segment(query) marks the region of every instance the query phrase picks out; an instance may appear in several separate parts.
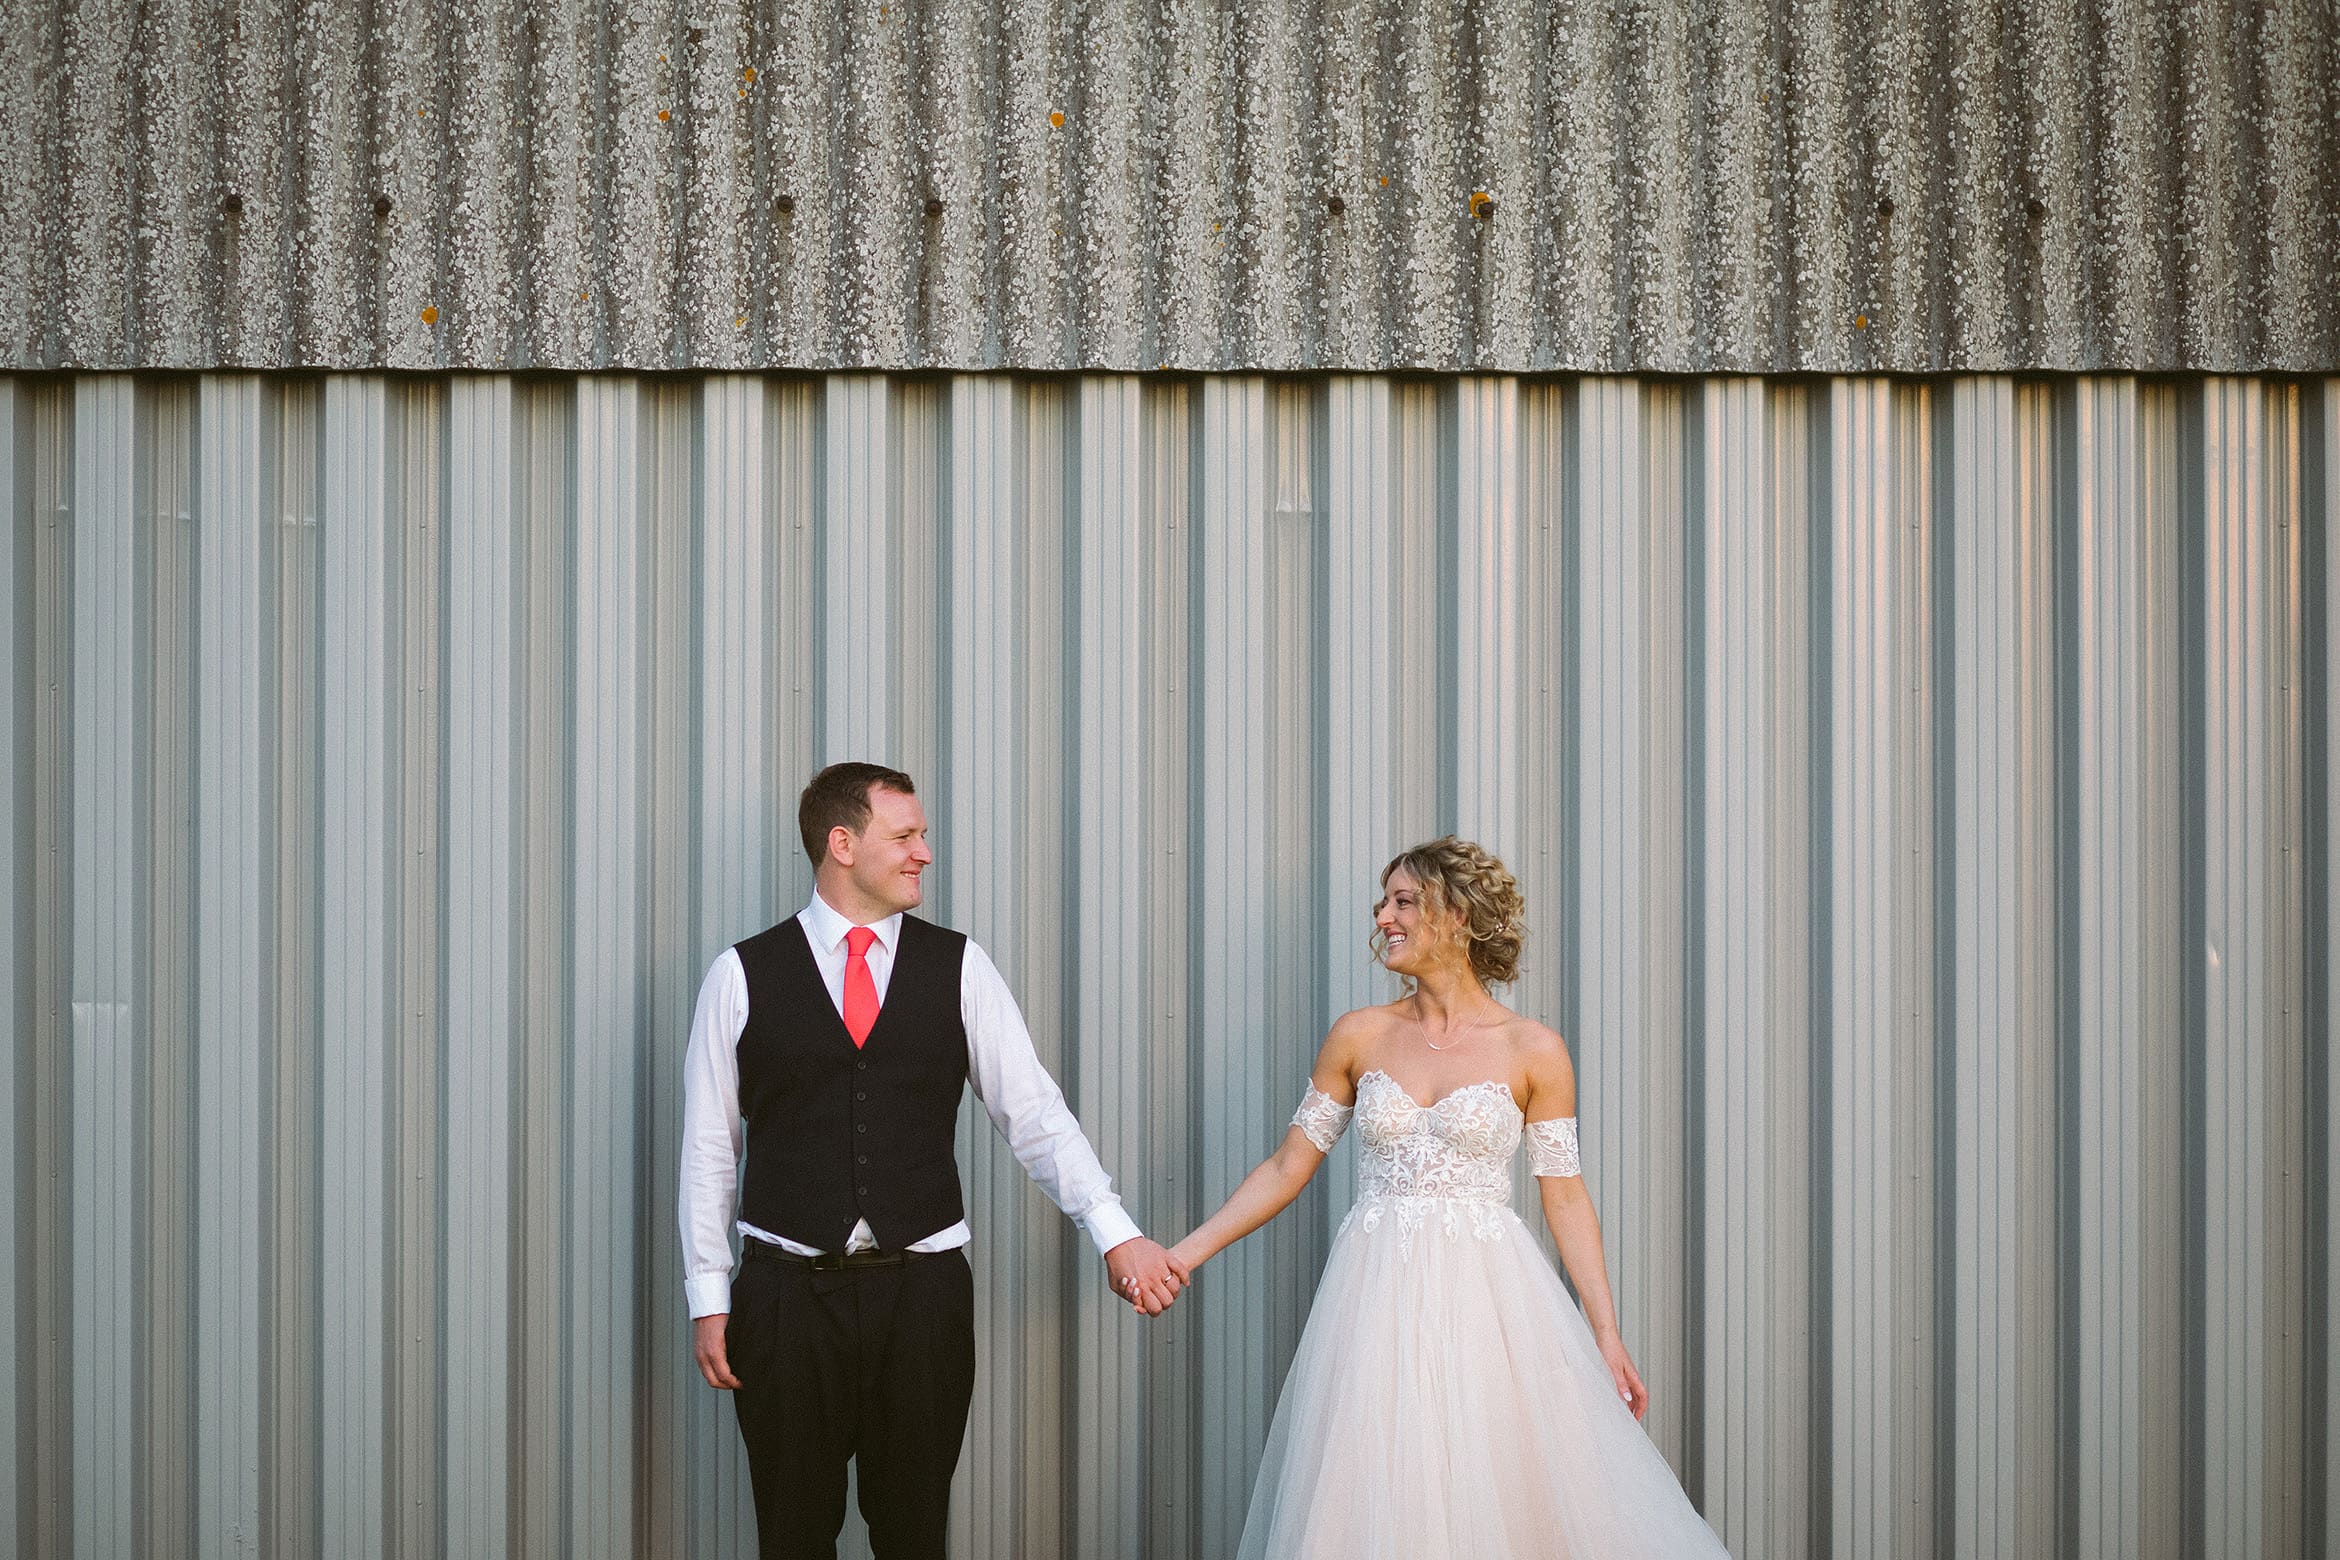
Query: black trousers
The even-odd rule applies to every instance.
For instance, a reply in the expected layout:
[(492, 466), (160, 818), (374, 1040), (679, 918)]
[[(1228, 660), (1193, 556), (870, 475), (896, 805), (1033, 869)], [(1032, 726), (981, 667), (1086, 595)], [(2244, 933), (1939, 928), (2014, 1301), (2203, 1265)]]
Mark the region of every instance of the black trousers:
[(943, 1560), (951, 1483), (965, 1434), (975, 1368), (971, 1272), (963, 1250), (928, 1255), (897, 1265), (818, 1272), (750, 1243), (734, 1285), (726, 1338), (728, 1359), (741, 1385), (733, 1397), (748, 1455), (762, 1560), (833, 1560), (845, 1516), (847, 1462), (858, 1458), (858, 1501), (878, 1560)]

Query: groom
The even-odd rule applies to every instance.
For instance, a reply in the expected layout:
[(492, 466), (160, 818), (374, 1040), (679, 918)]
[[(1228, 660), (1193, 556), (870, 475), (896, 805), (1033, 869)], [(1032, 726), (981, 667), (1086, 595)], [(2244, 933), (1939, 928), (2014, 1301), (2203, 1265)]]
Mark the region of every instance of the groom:
[[(878, 1560), (944, 1556), (949, 1489), (964, 1435), (974, 1378), (973, 1298), (953, 1129), (962, 1087), (970, 1083), (1028, 1174), (1097, 1244), (1116, 1293), (1146, 1315), (1160, 1315), (1181, 1287), (1161, 1247), (1138, 1232), (1050, 1075), (1040, 1065), (1012, 994), (983, 950), (963, 935), (905, 913), (921, 904), (927, 825), (910, 776), (875, 765), (843, 762), (820, 770), (800, 797), (799, 828), (815, 867), (815, 895), (801, 913), (721, 953), (701, 986), (686, 1055), (679, 1210), (697, 1362), (709, 1385), (731, 1391), (748, 1455), (762, 1557), (832, 1557), (845, 1514), (846, 1463), (858, 1457), (859, 1501)], [(734, 1226), (744, 1240), (736, 1279), (728, 1241)]]

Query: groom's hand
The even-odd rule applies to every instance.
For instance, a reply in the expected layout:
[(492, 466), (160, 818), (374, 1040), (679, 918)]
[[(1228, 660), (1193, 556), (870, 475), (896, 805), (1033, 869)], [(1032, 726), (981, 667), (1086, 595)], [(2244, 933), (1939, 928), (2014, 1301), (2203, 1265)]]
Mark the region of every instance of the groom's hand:
[(694, 1320), (694, 1346), (696, 1360), (704, 1378), (710, 1386), (725, 1390), (736, 1390), (742, 1385), (729, 1369), (727, 1355), (727, 1335), (728, 1315), (719, 1313), (699, 1317)]
[(1105, 1256), (1109, 1280), (1116, 1295), (1147, 1317), (1159, 1316), (1171, 1306), (1183, 1282), (1173, 1268), (1164, 1249), (1157, 1243), (1140, 1235), (1115, 1246)]

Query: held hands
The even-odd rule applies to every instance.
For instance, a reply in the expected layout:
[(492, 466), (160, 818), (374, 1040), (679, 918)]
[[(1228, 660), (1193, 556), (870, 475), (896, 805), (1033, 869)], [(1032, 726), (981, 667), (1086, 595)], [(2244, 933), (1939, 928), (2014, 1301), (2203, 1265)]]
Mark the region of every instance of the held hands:
[(1105, 1259), (1109, 1281), (1114, 1293), (1142, 1315), (1155, 1318), (1167, 1310), (1185, 1284), (1191, 1281), (1191, 1270), (1153, 1241), (1141, 1236), (1122, 1242), (1107, 1253)]
[(1608, 1365), (1620, 1397), (1628, 1406), (1637, 1421), (1644, 1418), (1649, 1404), (1648, 1393), (1618, 1334), (1612, 1330), (1597, 1334), (1596, 1341), (1604, 1361)]

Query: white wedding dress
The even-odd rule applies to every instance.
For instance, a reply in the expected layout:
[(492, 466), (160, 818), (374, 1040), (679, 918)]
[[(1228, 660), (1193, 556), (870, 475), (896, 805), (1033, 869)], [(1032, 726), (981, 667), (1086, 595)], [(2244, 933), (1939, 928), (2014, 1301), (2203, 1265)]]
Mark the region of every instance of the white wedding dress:
[[(1725, 1553), (1619, 1395), (1587, 1322), (1510, 1201), (1510, 1164), (1525, 1135), (1536, 1174), (1579, 1174), (1574, 1121), (1526, 1125), (1506, 1083), (1475, 1082), (1425, 1107), (1377, 1070), (1360, 1078), (1354, 1114), (1361, 1141), (1357, 1202), (1338, 1231), (1267, 1438), (1239, 1552), (1243, 1560), (1607, 1560), (1717, 1556)], [(1312, 1088), (1293, 1122), (1328, 1151), (1353, 1113)]]

